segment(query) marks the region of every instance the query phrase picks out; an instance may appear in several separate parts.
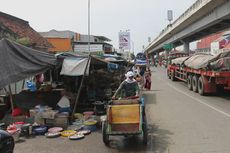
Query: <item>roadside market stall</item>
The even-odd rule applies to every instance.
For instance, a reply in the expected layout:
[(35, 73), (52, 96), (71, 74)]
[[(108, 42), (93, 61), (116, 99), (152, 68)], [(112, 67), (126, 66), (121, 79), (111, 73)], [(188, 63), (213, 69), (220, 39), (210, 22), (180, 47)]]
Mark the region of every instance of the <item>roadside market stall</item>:
[[(4, 39), (0, 40), (0, 67), (1, 71), (0, 80), (0, 89), (5, 89), (5, 91), (7, 91), (10, 96), (11, 106), (12, 111), (14, 108), (11, 86), (9, 85), (15, 83), (15, 91), (17, 87), (16, 84), (19, 81), (45, 72), (56, 64), (56, 59), (53, 54), (48, 53), (43, 51), (40, 51), (32, 49), (11, 41), (7, 39)], [(8, 99), (5, 97), (9, 95), (1, 95), (2, 99)], [(25, 82), (19, 87), (23, 88)], [(8, 86), (8, 89), (5, 87)]]
[[(9, 119), (8, 117), (5, 121), (9, 124), (14, 121), (21, 120), (25, 120), (25, 115), (20, 114), (22, 113), (17, 114), (18, 108), (26, 106), (24, 103), (20, 103), (22, 98), (29, 104), (35, 104), (34, 101), (30, 101), (29, 95), (25, 96), (20, 96), (21, 91), (24, 90), (25, 84), (25, 79), (30, 78), (34, 76), (39, 75), (54, 67), (56, 64), (56, 59), (54, 55), (47, 52), (35, 50), (24, 46), (14, 42), (7, 39), (2, 39), (0, 42), (0, 67), (1, 71), (0, 80), (0, 89), (3, 89), (4, 92), (1, 92), (0, 99), (1, 113), (0, 118), (2, 118), (6, 112), (10, 112), (14, 116)], [(31, 92), (27, 90), (25, 93), (30, 93), (35, 94), (35, 92)]]
[[(58, 55), (58, 59), (63, 59), (63, 64), (61, 72), (65, 79), (69, 79), (71, 83), (63, 83), (69, 87), (68, 91), (76, 95), (74, 102), (75, 107), (73, 111), (82, 112), (88, 110), (94, 111), (95, 102), (105, 103), (102, 101), (108, 101), (111, 97), (113, 93), (117, 88), (122, 80), (121, 79), (126, 71), (126, 63), (122, 60), (116, 60), (114, 57), (112, 62), (107, 56), (99, 56), (91, 55), (76, 53), (62, 53), (64, 54)], [(77, 104), (80, 107), (76, 107)]]

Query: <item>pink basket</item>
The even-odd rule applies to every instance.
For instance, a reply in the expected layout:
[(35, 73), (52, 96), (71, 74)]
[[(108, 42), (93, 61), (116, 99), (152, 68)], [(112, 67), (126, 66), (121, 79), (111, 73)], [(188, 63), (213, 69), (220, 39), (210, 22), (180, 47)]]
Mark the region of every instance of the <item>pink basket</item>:
[(85, 111), (87, 112), (83, 112), (83, 114), (89, 116), (94, 114), (94, 112), (92, 111)]

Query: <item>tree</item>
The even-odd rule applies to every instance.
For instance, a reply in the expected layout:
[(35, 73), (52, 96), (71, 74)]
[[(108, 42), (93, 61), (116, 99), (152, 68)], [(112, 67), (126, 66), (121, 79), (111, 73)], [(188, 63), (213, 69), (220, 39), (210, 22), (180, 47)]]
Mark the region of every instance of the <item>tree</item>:
[(130, 53), (130, 57), (132, 61), (133, 59), (134, 61), (135, 57), (134, 53)]

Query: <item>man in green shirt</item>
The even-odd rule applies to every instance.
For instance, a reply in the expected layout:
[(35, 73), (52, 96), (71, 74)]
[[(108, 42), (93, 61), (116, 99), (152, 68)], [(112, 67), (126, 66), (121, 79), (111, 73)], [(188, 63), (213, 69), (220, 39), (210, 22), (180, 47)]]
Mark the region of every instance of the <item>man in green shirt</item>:
[(140, 90), (137, 82), (134, 78), (134, 73), (131, 71), (130, 71), (126, 73), (126, 80), (125, 80), (121, 83), (119, 87), (113, 96), (112, 99), (115, 99), (119, 97), (120, 98), (130, 98), (135, 96), (139, 96), (140, 92)]

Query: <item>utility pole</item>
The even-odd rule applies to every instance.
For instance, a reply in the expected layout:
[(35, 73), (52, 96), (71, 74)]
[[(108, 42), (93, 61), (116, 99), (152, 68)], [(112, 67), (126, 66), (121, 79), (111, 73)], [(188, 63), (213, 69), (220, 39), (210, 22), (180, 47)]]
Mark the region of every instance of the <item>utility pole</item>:
[(88, 0), (88, 51), (90, 54), (90, 0)]

